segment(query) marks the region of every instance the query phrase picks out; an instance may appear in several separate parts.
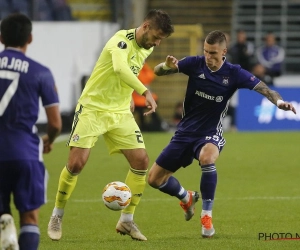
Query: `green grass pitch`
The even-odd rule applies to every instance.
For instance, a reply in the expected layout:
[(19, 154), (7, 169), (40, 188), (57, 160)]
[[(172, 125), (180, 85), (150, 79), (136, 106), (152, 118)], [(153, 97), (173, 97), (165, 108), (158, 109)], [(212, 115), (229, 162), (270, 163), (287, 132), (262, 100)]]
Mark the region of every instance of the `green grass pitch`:
[[(160, 250), (215, 249), (219, 250), (243, 249), (300, 249), (300, 240), (271, 240), (265, 241), (263, 237), (259, 240), (259, 233), (272, 234), (275, 239), (280, 232), (282, 236), (291, 237), (300, 236), (300, 152), (299, 148), (300, 132), (272, 132), (268, 133), (225, 133), (226, 144), (216, 164), (218, 172), (218, 183), (213, 213), (213, 222), (217, 233), (212, 239), (205, 239), (201, 237), (199, 217), (201, 210), (201, 202), (197, 203), (195, 216), (188, 222), (184, 221), (184, 216), (177, 199), (162, 193), (147, 185), (143, 197), (135, 213), (135, 221), (149, 241), (145, 242), (134, 241), (128, 236), (122, 236), (116, 233), (115, 228), (120, 212), (111, 211), (104, 206), (101, 199), (102, 188), (109, 182), (117, 180), (124, 181), (128, 168), (128, 164), (122, 155), (109, 156), (102, 137), (91, 151), (90, 158), (85, 168), (79, 177), (77, 185), (73, 194), (66, 207), (63, 222), (63, 238), (57, 242), (51, 241), (47, 236), (47, 225), (54, 205), (54, 201), (59, 175), (68, 157), (68, 149), (63, 142), (56, 143), (52, 153), (44, 157), (50, 176), (48, 187), (48, 203), (41, 208), (40, 217), (40, 227), (41, 233), (40, 250), (113, 250), (118, 249), (127, 250), (142, 249)], [(144, 133), (144, 139), (150, 159), (149, 169), (160, 152), (169, 143), (172, 133)], [(188, 168), (179, 170), (175, 175), (186, 189), (199, 190), (199, 180), (201, 173), (199, 164), (195, 161)]]

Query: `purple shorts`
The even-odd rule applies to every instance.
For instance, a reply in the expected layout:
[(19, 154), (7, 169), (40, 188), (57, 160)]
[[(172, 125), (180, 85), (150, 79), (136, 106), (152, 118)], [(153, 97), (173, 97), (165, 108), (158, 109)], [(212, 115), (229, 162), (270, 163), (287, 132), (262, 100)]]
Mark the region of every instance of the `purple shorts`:
[(43, 162), (31, 160), (19, 160), (15, 161), (0, 161), (0, 215), (4, 213), (11, 213), (10, 206), (10, 202), (11, 194), (13, 195), (14, 203), (19, 212), (21, 213), (37, 209), (46, 202), (46, 192), (47, 178), (48, 176), (45, 168)]
[(198, 136), (194, 134), (193, 135), (189, 134), (184, 134), (177, 131), (172, 138), (170, 142), (163, 150), (156, 160), (156, 163), (163, 168), (172, 172), (176, 172), (179, 168), (188, 166), (192, 163), (194, 159), (199, 160), (199, 154), (203, 146), (208, 143), (211, 143), (217, 146), (220, 153), (223, 148), (226, 142), (222, 136), (216, 135), (204, 135), (206, 136), (200, 135)]

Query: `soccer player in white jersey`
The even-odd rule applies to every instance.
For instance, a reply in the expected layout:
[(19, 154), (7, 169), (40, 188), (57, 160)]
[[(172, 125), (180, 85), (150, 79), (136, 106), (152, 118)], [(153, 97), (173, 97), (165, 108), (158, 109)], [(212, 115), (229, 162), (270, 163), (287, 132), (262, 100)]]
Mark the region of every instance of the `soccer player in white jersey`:
[(204, 43), (204, 56), (192, 56), (186, 57), (178, 61), (174, 56), (167, 56), (165, 62), (158, 64), (155, 68), (155, 73), (160, 76), (181, 72), (189, 76), (187, 86), (185, 98), (183, 105), (184, 110), (182, 118), (175, 133), (170, 142), (163, 150), (149, 171), (148, 183), (153, 187), (159, 189), (160, 191), (176, 197), (180, 200), (180, 204), (184, 211), (186, 221), (190, 220), (194, 214), (195, 205), (200, 195), (195, 191), (188, 191), (181, 186), (179, 182), (173, 175), (180, 167), (186, 167), (192, 163), (194, 158), (198, 161), (202, 171), (202, 175), (200, 181), (200, 188), (202, 199), (202, 210), (200, 219), (202, 227), (202, 237), (212, 237), (215, 232), (212, 222), (212, 210), (217, 182), (217, 173), (215, 163), (225, 143), (223, 136), (222, 123), (227, 111), (230, 98), (238, 88), (246, 88), (257, 92), (265, 96), (271, 102), (282, 110), (296, 112), (292, 104), (284, 101), (277, 91), (272, 90), (263, 82), (247, 71), (241, 68), (240, 65), (234, 65), (227, 62), (225, 56), (227, 51), (225, 34), (217, 30), (208, 34)]
[[(0, 38), (5, 47), (0, 53), (0, 211), (2, 232), (1, 233), (1, 242), (12, 246), (2, 246), (2, 249), (17, 249), (8, 237), (13, 240), (10, 236), (14, 231), (12, 225), (13, 221), (8, 214), (11, 214), (10, 201), (13, 194), (14, 203), (20, 215), (20, 227), (19, 244), (21, 250), (34, 250), (38, 249), (40, 231), (38, 225), (38, 219), (39, 207), (45, 203), (47, 174), (43, 162), (42, 154), (51, 152), (52, 144), (60, 132), (62, 124), (59, 109), (59, 102), (55, 84), (52, 74), (48, 68), (29, 58), (25, 54), (28, 45), (32, 40), (32, 22), (23, 14), (13, 14), (1, 20), (1, 34)], [(46, 135), (40, 138), (37, 133), (36, 123), (38, 118), (40, 98), (44, 107), (48, 121)]]
[(125, 182), (130, 188), (132, 192), (132, 200), (129, 206), (121, 212), (121, 216), (116, 226), (117, 233), (126, 234), (137, 240), (145, 241), (147, 239), (139, 230), (133, 220), (133, 216), (136, 207), (139, 203), (145, 187), (146, 182), (145, 178), (149, 160), (145, 148), (143, 137), (130, 109), (132, 92), (135, 90), (146, 98), (146, 104), (149, 109), (144, 115), (154, 113), (157, 105), (148, 89), (139, 81), (137, 77), (146, 59), (152, 52), (154, 47), (159, 45), (161, 41), (171, 35), (174, 31), (169, 15), (161, 10), (150, 10), (143, 22), (138, 28), (118, 31), (105, 45), (90, 77), (78, 101), (71, 133), (67, 144), (70, 148), (68, 161), (62, 171), (60, 176), (54, 209), (48, 225), (48, 236), (53, 240), (59, 240), (62, 235), (62, 221), (65, 206), (75, 187), (78, 176), (87, 162), (91, 149), (95, 144), (99, 136), (103, 136), (110, 153), (122, 153), (128, 161), (130, 166)]

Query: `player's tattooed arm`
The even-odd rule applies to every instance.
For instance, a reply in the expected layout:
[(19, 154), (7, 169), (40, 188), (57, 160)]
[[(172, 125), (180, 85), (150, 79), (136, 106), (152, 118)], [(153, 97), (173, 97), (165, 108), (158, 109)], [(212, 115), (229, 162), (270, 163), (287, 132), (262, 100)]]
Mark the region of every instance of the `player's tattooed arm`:
[(256, 85), (254, 89), (254, 90), (263, 95), (271, 102), (277, 106), (279, 108), (286, 111), (290, 110), (294, 113), (296, 114), (296, 110), (291, 103), (284, 101), (280, 94), (276, 91), (269, 88), (265, 83), (261, 81), (261, 82)]
[(178, 72), (178, 68), (177, 67), (175, 68), (169, 68), (167, 65), (167, 69), (164, 61), (163, 63), (161, 63), (154, 67), (154, 73), (158, 76), (167, 75), (171, 74), (176, 73)]
[(275, 91), (270, 89), (265, 83), (261, 81), (261, 82), (256, 85), (254, 89), (254, 90), (263, 95), (270, 101), (274, 104), (277, 105), (277, 101), (280, 100), (282, 100), (282, 98), (279, 93)]
[(165, 62), (161, 63), (156, 66), (155, 65), (154, 71), (157, 76), (159, 76), (171, 74), (179, 72), (178, 69), (178, 61), (174, 56), (168, 55), (166, 58)]

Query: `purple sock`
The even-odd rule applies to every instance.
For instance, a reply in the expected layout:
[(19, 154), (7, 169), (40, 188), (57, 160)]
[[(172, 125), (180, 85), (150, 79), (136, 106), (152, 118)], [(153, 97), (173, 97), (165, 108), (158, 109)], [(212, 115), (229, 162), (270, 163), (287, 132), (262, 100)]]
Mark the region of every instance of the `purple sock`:
[(200, 188), (201, 193), (203, 202), (202, 207), (203, 210), (212, 210), (212, 209), (214, 198), (217, 182), (217, 172), (215, 166), (215, 164), (207, 164), (209, 165), (205, 165), (201, 166), (202, 171), (202, 175), (201, 179)]
[(39, 229), (37, 225), (31, 225), (27, 224), (29, 225), (23, 225), (21, 228), (19, 238), (19, 242), (20, 250), (37, 250), (38, 248), (39, 243), (40, 233)]
[(159, 190), (163, 192), (172, 196), (174, 196), (181, 200), (182, 199), (186, 196), (187, 192), (180, 184), (178, 180), (175, 177), (171, 176), (167, 181), (166, 183), (162, 184), (159, 188)]

